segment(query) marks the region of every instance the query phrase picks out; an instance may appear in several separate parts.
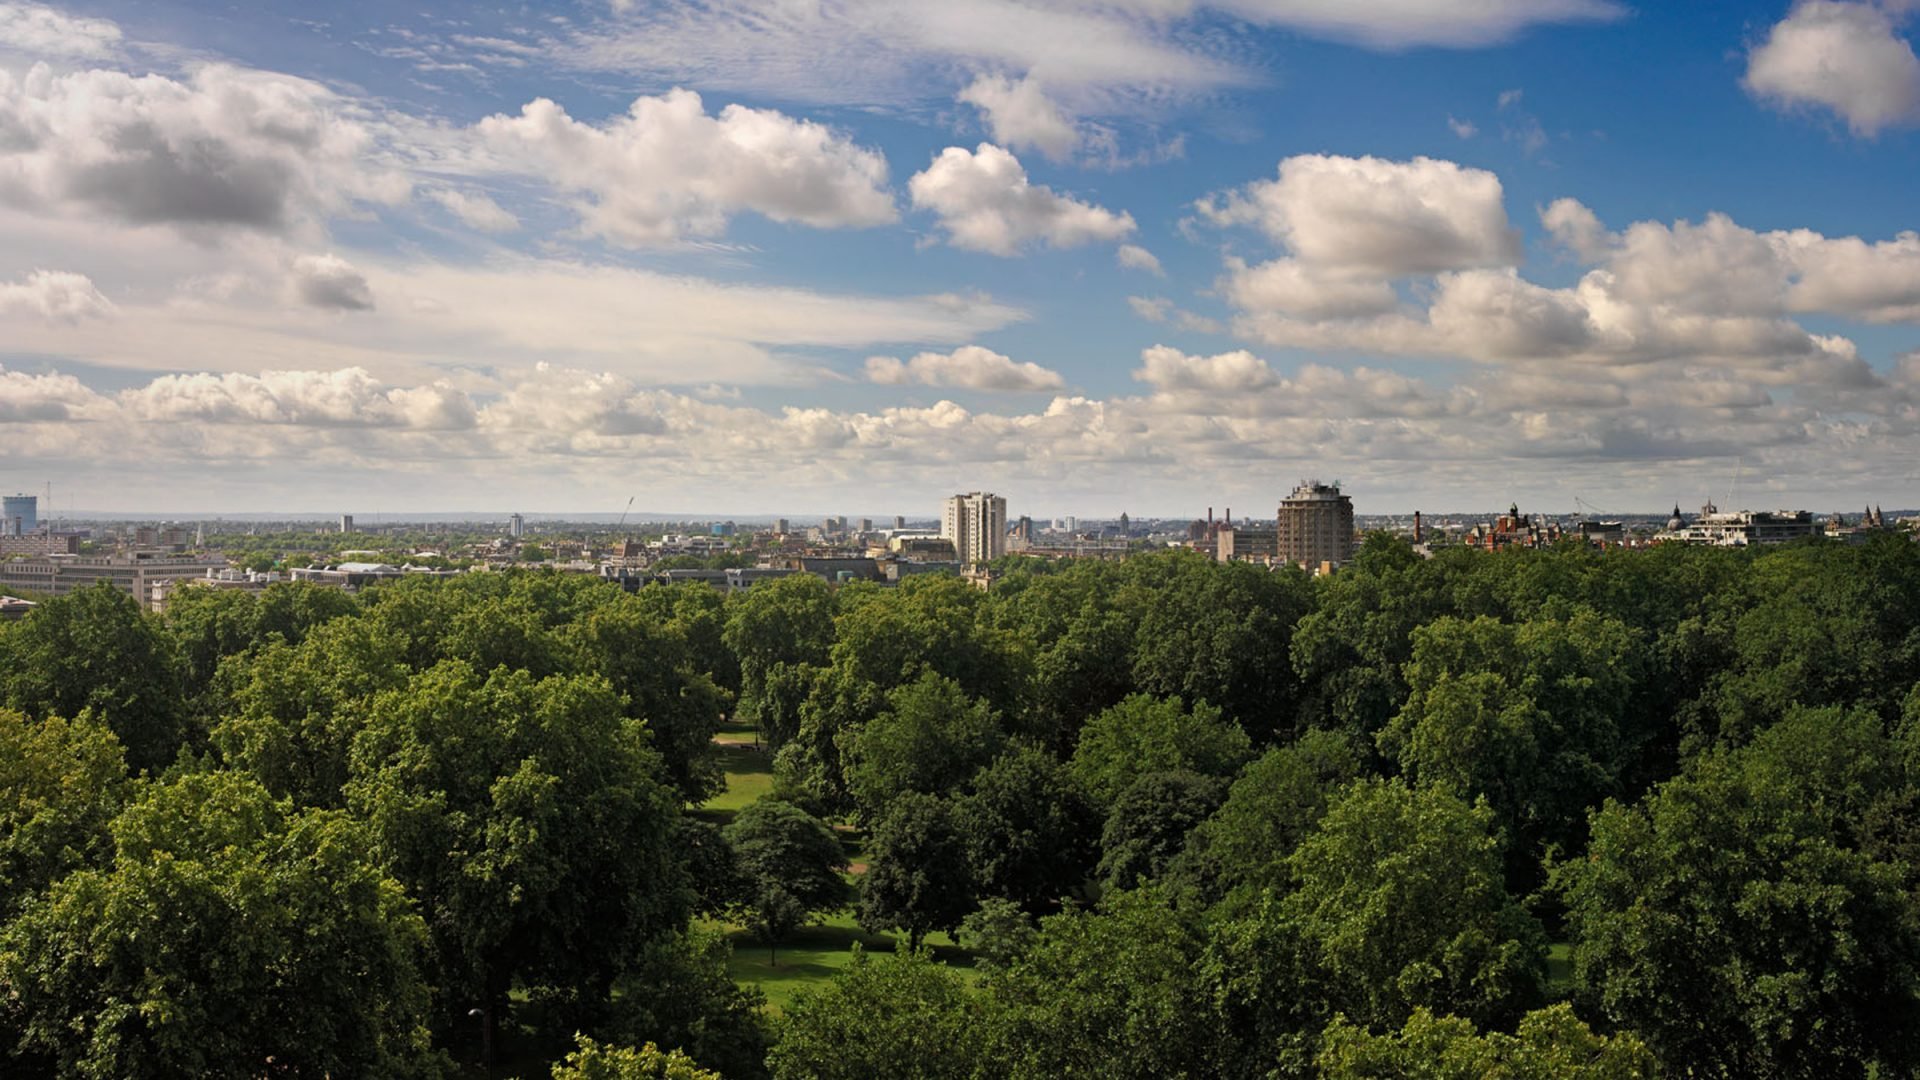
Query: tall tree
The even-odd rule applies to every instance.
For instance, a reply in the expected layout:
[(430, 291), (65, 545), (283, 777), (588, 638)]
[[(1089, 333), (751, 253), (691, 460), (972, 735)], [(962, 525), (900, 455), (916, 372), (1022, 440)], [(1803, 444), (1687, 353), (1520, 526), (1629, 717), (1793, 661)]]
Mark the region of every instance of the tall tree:
[(0, 692), (6, 705), (38, 717), (53, 715), (73, 717), (88, 709), (120, 739), (132, 769), (156, 772), (172, 762), (179, 749), (189, 740), (181, 669), (174, 643), (158, 620), (131, 597), (105, 582), (44, 602), (17, 625), (0, 634)]
[(848, 865), (844, 849), (830, 827), (793, 804), (764, 798), (741, 810), (723, 832), (736, 857), (746, 891), (742, 907), (771, 947), (815, 913), (836, 909), (846, 904), (850, 890), (841, 875)]
[(905, 951), (878, 956), (857, 952), (848, 968), (820, 987), (801, 992), (786, 1013), (778, 1041), (769, 1054), (769, 1064), (775, 1080), (867, 1080), (884, 1077), (906, 1080), (968, 1080), (988, 1073), (994, 1063), (984, 1052), (978, 1003), (959, 976), (923, 953)]
[(27, 908), (0, 936), (0, 1001), (21, 1017), (26, 1047), (52, 1055), (62, 1075), (137, 1079), (187, 1076), (392, 1076), (433, 1075), (439, 1068), (427, 1035), (428, 991), (420, 972), (427, 931), (401, 887), (378, 868), (366, 829), (337, 811), (292, 812), (246, 776), (219, 772), (188, 774), (150, 788), (112, 824), (114, 856), (110, 867), (76, 871)]
[(583, 1001), (603, 1000), (615, 979), (651, 944), (682, 929), (693, 899), (677, 850), (677, 798), (661, 780), (661, 767), (641, 724), (623, 715), (620, 697), (600, 678), (558, 676), (537, 680), (524, 671), (497, 670), (484, 678), (463, 662), (447, 661), (374, 698), (365, 728), (355, 737), (346, 804), (372, 827), (381, 856), (420, 904), (433, 932), (439, 982), (447, 1006), (462, 1012), (476, 1003), (496, 1022), (513, 985), (575, 988)]
[(868, 820), (879, 820), (896, 797), (909, 792), (942, 794), (956, 787), (994, 757), (1004, 741), (997, 718), (985, 701), (971, 700), (956, 682), (929, 671), (914, 681), (888, 692), (885, 710), (849, 736), (847, 780), (850, 792)]
[[(1700, 1076), (1908, 1075), (1920, 1063), (1920, 917), (1912, 897), (1917, 877), (1902, 834), (1912, 835), (1913, 783), (1872, 711), (1796, 710), (1747, 750), (1709, 756), (1632, 807), (1611, 803), (1595, 816), (1589, 854), (1562, 867), (1577, 982), (1609, 1018), (1641, 1034), (1670, 1068)], [(1874, 806), (1903, 808), (1893, 816), (1873, 813)]]
[(1224, 719), (1220, 710), (1200, 701), (1190, 711), (1178, 698), (1162, 699), (1136, 694), (1094, 717), (1082, 730), (1070, 764), (1073, 774), (1096, 802), (1108, 808), (1138, 777), (1150, 772), (1184, 770), (1221, 778), (1231, 777), (1252, 755), (1250, 740), (1237, 724)]
[(38, 722), (12, 710), (0, 710), (0, 924), (25, 901), (39, 894), (73, 870), (103, 865), (113, 850), (107, 829), (130, 793), (122, 752), (111, 732), (90, 720), (53, 717)]
[(1023, 746), (1010, 749), (975, 775), (970, 793), (960, 800), (956, 815), (959, 831), (966, 840), (974, 880), (980, 895), (1010, 899), (1036, 915), (1056, 909), (1063, 898), (1077, 891), (1093, 869), (1100, 820), (1097, 812), (1068, 772), (1050, 754), (1036, 748)]
[(911, 792), (896, 798), (874, 830), (870, 841), (868, 869), (860, 881), (859, 922), (872, 932), (898, 928), (908, 934), (910, 949), (918, 949), (927, 932), (935, 930), (954, 931), (974, 908), (973, 883), (964, 840), (956, 828), (950, 802), (937, 796)]

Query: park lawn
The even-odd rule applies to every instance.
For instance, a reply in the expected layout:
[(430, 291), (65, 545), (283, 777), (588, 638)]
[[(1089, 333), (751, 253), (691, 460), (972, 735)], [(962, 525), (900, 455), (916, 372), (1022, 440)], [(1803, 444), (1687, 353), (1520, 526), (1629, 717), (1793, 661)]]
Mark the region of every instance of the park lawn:
[(730, 819), (732, 814), (769, 793), (773, 785), (770, 756), (763, 750), (748, 743), (732, 743), (716, 740), (716, 749), (725, 772), (726, 789), (701, 805), (700, 810), (715, 812), (715, 816)]
[(1573, 967), (1570, 942), (1554, 942), (1549, 945), (1546, 964), (1546, 988), (1549, 998), (1558, 999), (1570, 996), (1574, 990)]
[[(820, 917), (769, 953), (768, 947), (739, 925), (723, 924), (734, 949), (728, 971), (737, 983), (759, 987), (766, 996), (769, 1010), (778, 1013), (788, 1007), (797, 991), (821, 984), (851, 963), (856, 943), (865, 951), (891, 953), (904, 941), (904, 935), (867, 933), (858, 927), (850, 908)], [(757, 748), (752, 727), (724, 726), (715, 739), (725, 772), (726, 790), (699, 806), (698, 813), (723, 824), (739, 811), (772, 790), (771, 762), (764, 750)], [(925, 942), (936, 956), (970, 980), (976, 977), (973, 956), (944, 933), (930, 933)], [(857, 884), (858, 873), (865, 869), (867, 838), (865, 831), (842, 825), (835, 828), (846, 850), (851, 870), (847, 875), (850, 884)]]
[[(743, 928), (729, 927), (729, 938), (734, 948), (728, 971), (736, 982), (759, 987), (766, 996), (770, 1010), (777, 1013), (787, 1009), (797, 992), (821, 984), (852, 963), (854, 945), (872, 953), (891, 953), (904, 942), (904, 935), (870, 933), (858, 928), (850, 909), (824, 916), (779, 945), (770, 958), (768, 947)], [(935, 956), (970, 980), (977, 976), (972, 955), (955, 944), (946, 933), (930, 933), (925, 941)]]

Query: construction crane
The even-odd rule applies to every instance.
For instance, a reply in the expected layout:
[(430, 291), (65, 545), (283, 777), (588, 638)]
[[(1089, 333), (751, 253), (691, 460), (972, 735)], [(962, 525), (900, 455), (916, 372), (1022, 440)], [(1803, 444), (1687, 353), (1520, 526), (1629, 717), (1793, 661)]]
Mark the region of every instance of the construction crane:
[(1616, 516), (1612, 515), (1575, 495), (1574, 500), (1576, 507), (1588, 515), (1603, 519)]
[(636, 497), (630, 497), (623, 509), (616, 527), (616, 531), (624, 528), (624, 523), (628, 515), (635, 500)]

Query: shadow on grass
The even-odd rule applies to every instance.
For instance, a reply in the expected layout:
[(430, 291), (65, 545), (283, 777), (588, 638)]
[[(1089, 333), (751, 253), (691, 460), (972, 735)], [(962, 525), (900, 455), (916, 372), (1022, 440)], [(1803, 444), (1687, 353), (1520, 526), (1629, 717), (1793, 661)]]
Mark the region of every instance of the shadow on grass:
[[(757, 986), (766, 994), (770, 1007), (784, 1011), (798, 991), (822, 984), (852, 963), (854, 945), (869, 953), (891, 953), (904, 945), (904, 937), (891, 934), (873, 934), (860, 929), (846, 911), (795, 932), (777, 946), (770, 958), (768, 946), (743, 928), (728, 932), (734, 951), (729, 968), (736, 981)], [(925, 943), (936, 959), (950, 967), (970, 973), (975, 961), (973, 954), (957, 945), (943, 932), (929, 935)]]

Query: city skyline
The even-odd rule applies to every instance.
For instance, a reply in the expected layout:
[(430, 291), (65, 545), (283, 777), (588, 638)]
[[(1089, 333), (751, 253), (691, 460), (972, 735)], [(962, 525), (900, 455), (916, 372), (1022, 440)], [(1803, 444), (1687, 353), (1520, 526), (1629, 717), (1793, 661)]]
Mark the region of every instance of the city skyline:
[(1700, 5), (1564, 0), (1329, 5), (1311, 0), (959, 0), (926, 8), (863, 0), (765, 10), (743, 0), (599, 0), (508, 12), (451, 5), (228, 8), (194, 0), (0, 3), (0, 485), (96, 513), (211, 515), (293, 506), (324, 513), (616, 513), (627, 499), (709, 517), (908, 509), (935, 518), (948, 492), (994, 490), (1017, 514), (1194, 517), (1208, 504), (1269, 516), (1298, 476), (1338, 477), (1362, 516), (1469, 508), (1650, 513), (1674, 504), (1837, 509), (1920, 505), (1920, 133), (1919, 8), (1896, 0)]

